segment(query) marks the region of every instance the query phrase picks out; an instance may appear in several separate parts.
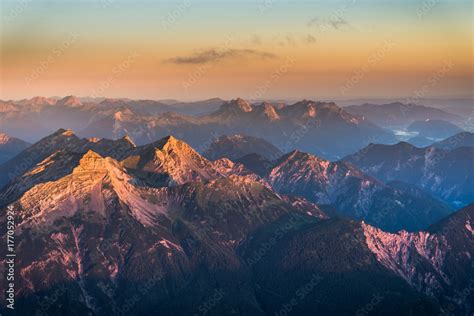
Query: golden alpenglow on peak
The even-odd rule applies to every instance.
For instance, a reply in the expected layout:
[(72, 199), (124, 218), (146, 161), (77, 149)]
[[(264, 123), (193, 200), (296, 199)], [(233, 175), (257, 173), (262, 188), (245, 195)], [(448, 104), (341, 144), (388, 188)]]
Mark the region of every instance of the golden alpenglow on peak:
[(103, 171), (107, 169), (106, 166), (106, 159), (105, 159), (97, 153), (91, 150), (89, 150), (81, 159), (78, 166), (74, 169), (74, 173), (84, 172), (95, 171)]
[(0, 315), (36, 315), (242, 315), (322, 315), (361, 315), (474, 316), (474, 126), (473, 103), (474, 61), (472, 53), (473, 1), (463, 0), (281, 0), (240, 0), (220, 1), (178, 0), (138, 1), (127, 0), (67, 1), (0, 0), (0, 215), (0, 238), (9, 245), (0, 249), (0, 271), (6, 272), (7, 289), (1, 293)]

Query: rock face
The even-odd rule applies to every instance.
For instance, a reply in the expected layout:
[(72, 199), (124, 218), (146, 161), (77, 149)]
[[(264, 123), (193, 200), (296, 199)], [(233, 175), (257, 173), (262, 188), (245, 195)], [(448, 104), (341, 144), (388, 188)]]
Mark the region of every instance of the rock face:
[(83, 105), (79, 98), (78, 98), (74, 96), (67, 96), (57, 101), (55, 105), (57, 106), (61, 106), (66, 107), (64, 106), (71, 107), (79, 107)]
[(171, 136), (154, 143), (137, 148), (132, 153), (123, 163), (127, 168), (158, 176), (165, 181), (165, 185), (180, 184), (193, 181), (199, 181), (215, 179), (221, 176), (214, 168), (212, 163), (197, 153), (195, 150), (185, 143)]
[(356, 219), (365, 220), (372, 224), (390, 231), (396, 231), (403, 228), (410, 230), (417, 230), (425, 228), (440, 219), (448, 215), (451, 211), (449, 207), (421, 192), (413, 192), (402, 186), (395, 187), (383, 183), (371, 177), (366, 175), (355, 167), (345, 162), (331, 162), (309, 154), (296, 151), (285, 156), (274, 164), (267, 173), (266, 179), (277, 192), (301, 196), (317, 204), (331, 204), (335, 206), (340, 214)]
[(251, 264), (255, 281), (258, 285), (257, 292), (259, 300), (267, 315), (286, 314), (304, 315), (316, 311), (322, 315), (346, 315), (363, 314), (371, 304), (374, 314), (387, 315), (407, 315), (411, 313), (425, 315), (436, 314), (439, 309), (435, 301), (430, 301), (427, 296), (418, 292), (399, 276), (381, 264), (367, 245), (361, 224), (340, 219), (330, 219), (316, 223), (309, 223), (288, 225), (290, 232), (282, 236), (274, 247), (262, 252), (262, 246), (269, 242), (284, 227), (288, 227), (287, 223), (278, 224), (272, 229), (260, 232), (240, 249), (243, 257)]
[(413, 233), (402, 231), (396, 234), (386, 233), (363, 223), (362, 227), (366, 238), (367, 247), (376, 255), (378, 261), (395, 273), (399, 275), (415, 288), (431, 296), (438, 297), (444, 306), (450, 306), (443, 309), (455, 314), (462, 314), (462, 310), (474, 310), (474, 295), (471, 289), (474, 285), (474, 263), (473, 259), (474, 249), (474, 230), (472, 225), (474, 217), (474, 205), (470, 205), (437, 224), (428, 231)]
[[(304, 198), (306, 192), (314, 193), (317, 199), (334, 201), (349, 214), (342, 200), (346, 193), (351, 204), (351, 196), (360, 197), (361, 187), (369, 186), (368, 192), (395, 189), (363, 174), (348, 163), (333, 163), (308, 154), (293, 152), (274, 163), (265, 178), (255, 174), (242, 164), (225, 159), (210, 162), (181, 140), (169, 136), (149, 145), (135, 147), (127, 138), (116, 141), (77, 138), (71, 131), (61, 130), (27, 149), (23, 157), (31, 157), (31, 163), (0, 192), (0, 227), (7, 227), (7, 210), (14, 212), (15, 228), (16, 313), (23, 315), (47, 314), (138, 315), (187, 315), (199, 313), (221, 315), (257, 315), (310, 314), (317, 311), (324, 315), (351, 315), (364, 313), (369, 303), (374, 313), (386, 315), (432, 315), (447, 310), (458, 316), (472, 313), (472, 293), (460, 296), (473, 277), (474, 233), (473, 205), (461, 210), (423, 231), (389, 233), (367, 224), (331, 215), (327, 206), (321, 206)], [(5, 273), (6, 247), (0, 247), (0, 272)], [(6, 234), (2, 230), (1, 241), (6, 244)], [(423, 194), (411, 188), (413, 196)], [(380, 208), (389, 206), (392, 196)], [(5, 292), (1, 291), (0, 299), (5, 300)], [(369, 202), (375, 196), (365, 195)]]
[(252, 154), (257, 154), (271, 161), (280, 158), (283, 154), (280, 150), (268, 142), (262, 139), (254, 137), (242, 135), (238, 135), (228, 136), (224, 135), (215, 140), (203, 154), (206, 157), (211, 160), (216, 160), (222, 158), (228, 158), (232, 160), (238, 160), (243, 157)]
[(12, 158), (22, 151), (29, 147), (30, 144), (17, 138), (11, 137), (4, 133), (0, 133), (0, 164)]
[(366, 173), (384, 181), (391, 181), (395, 180), (413, 184), (454, 206), (463, 206), (474, 202), (474, 147), (459, 147), (452, 150), (446, 149), (440, 149), (436, 147), (417, 148), (410, 144), (402, 142), (393, 146), (372, 144), (358, 152), (343, 159), (353, 164)]

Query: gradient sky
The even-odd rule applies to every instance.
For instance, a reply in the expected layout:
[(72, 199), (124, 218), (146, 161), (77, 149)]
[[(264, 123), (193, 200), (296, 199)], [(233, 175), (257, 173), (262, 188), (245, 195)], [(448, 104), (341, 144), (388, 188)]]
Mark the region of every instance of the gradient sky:
[(390, 1), (296, 1), (271, 0), (237, 1), (121, 1), (117, 0), (79, 1), (0, 0), (1, 23), (0, 38), (0, 99), (21, 99), (38, 95), (47, 96), (75, 95), (161, 99), (170, 98), (185, 100), (215, 97), (232, 98), (239, 96), (251, 99), (389, 97), (470, 96), (473, 90), (473, 1), (410, 0)]

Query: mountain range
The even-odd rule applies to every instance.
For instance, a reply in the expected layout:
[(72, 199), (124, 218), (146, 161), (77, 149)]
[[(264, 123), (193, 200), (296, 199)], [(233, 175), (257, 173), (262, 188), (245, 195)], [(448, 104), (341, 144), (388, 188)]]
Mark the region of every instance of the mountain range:
[[(256, 143), (256, 138), (238, 137), (233, 142), (241, 144), (226, 148), (231, 150), (230, 154), (221, 153), (223, 158), (213, 161), (206, 159), (186, 143), (171, 136), (166, 137), (156, 142), (138, 147), (127, 137), (117, 140), (80, 139), (72, 131), (61, 129), (28, 148), (13, 159), (0, 165), (0, 186), (10, 183), (8, 193), (14, 197), (20, 196), (28, 189), (40, 182), (56, 180), (72, 169), (79, 157), (90, 150), (104, 156), (109, 156), (115, 159), (135, 177), (150, 187), (176, 186), (195, 181), (209, 181), (232, 175), (244, 176), (268, 187), (279, 193), (302, 197), (320, 205), (330, 205), (336, 208), (339, 215), (367, 222), (390, 231), (405, 229), (412, 231), (425, 228), (452, 212), (452, 207), (420, 190), (409, 186), (406, 180), (404, 184), (390, 183), (393, 179), (383, 182), (361, 171), (352, 165), (345, 162), (331, 162), (307, 153), (295, 151), (274, 160), (263, 158), (257, 154), (250, 154), (233, 161), (227, 157), (232, 156), (233, 148), (243, 148), (249, 143), (249, 139)], [(461, 189), (453, 191), (457, 194), (465, 194)]]
[[(241, 163), (222, 158), (212, 161), (205, 158), (185, 142), (171, 136), (138, 147), (127, 137), (117, 140), (81, 139), (68, 130), (60, 130), (29, 147), (13, 159), (0, 166), (1, 176), (8, 170), (17, 170), (5, 184), (0, 194), (0, 224), (6, 228), (6, 209), (12, 209), (15, 215), (16, 230), (17, 312), (21, 314), (84, 314), (105, 315), (116, 314), (139, 315), (240, 314), (244, 315), (307, 314), (316, 310), (324, 314), (353, 315), (369, 310), (386, 315), (431, 315), (448, 311), (456, 316), (473, 313), (473, 293), (465, 290), (472, 286), (474, 245), (473, 204), (455, 212), (425, 193), (406, 183), (388, 184), (368, 175), (346, 162), (331, 162), (310, 154), (294, 151), (273, 161), (265, 174), (256, 175)], [(403, 226), (423, 224), (423, 228), (388, 232), (380, 228), (394, 221)], [(378, 211), (381, 223), (369, 224)], [(1, 247), (0, 258), (5, 258), (5, 247)]]
[[(170, 134), (175, 135), (197, 148), (200, 153), (208, 148), (202, 148), (203, 144), (209, 144), (222, 135), (242, 134), (261, 138), (275, 145), (281, 152), (288, 152), (296, 148), (323, 156), (328, 159), (336, 159), (365, 146), (371, 141), (385, 143), (395, 143), (396, 139), (393, 134), (369, 122), (355, 117), (346, 112), (333, 103), (314, 102), (305, 100), (292, 105), (278, 106), (268, 103), (253, 105), (242, 99), (237, 99), (223, 103), (217, 111), (198, 117), (169, 112), (154, 117), (138, 115), (132, 111), (120, 112), (93, 123), (78, 134), (88, 137), (98, 134), (102, 137), (115, 138), (127, 134), (138, 144), (145, 144)], [(333, 138), (339, 138), (339, 142), (332, 141)]]
[(344, 160), (356, 166), (362, 171), (383, 181), (401, 181), (415, 185), (438, 198), (454, 206), (462, 206), (474, 202), (474, 147), (457, 147), (464, 144), (465, 134), (459, 134), (439, 144), (443, 145), (436, 144), (430, 147), (419, 148), (405, 142), (401, 142), (395, 145), (388, 145), (372, 144), (352, 155), (347, 156)]
[(442, 120), (457, 124), (462, 124), (465, 120), (461, 116), (444, 111), (441, 109), (410, 103), (392, 102), (394, 103), (380, 104), (375, 104), (367, 103), (360, 105), (353, 105), (344, 107), (344, 110), (354, 115), (360, 116), (381, 126), (396, 128), (404, 128), (417, 121), (436, 120)]
[[(240, 98), (230, 101), (212, 99), (195, 103), (163, 102), (148, 100), (104, 99), (99, 102), (86, 102), (72, 95), (58, 100), (40, 97), (28, 100), (0, 102), (0, 125), (5, 132), (28, 141), (39, 141), (38, 135), (45, 136), (64, 125), (78, 132), (81, 137), (117, 139), (127, 135), (138, 145), (148, 144), (171, 134), (184, 140), (197, 149), (202, 154), (213, 141), (221, 136), (240, 134), (261, 138), (271, 143), (284, 153), (297, 149), (316, 154), (326, 159), (337, 160), (373, 142), (392, 144), (398, 141), (392, 132), (384, 129), (360, 117), (350, 114), (332, 102), (317, 102), (305, 100), (289, 105), (279, 103), (273, 104), (267, 102), (252, 104)], [(334, 137), (340, 141), (334, 142)]]
[[(31, 142), (35, 142), (63, 126), (79, 131), (86, 128), (90, 123), (109, 117), (113, 117), (118, 112), (125, 111), (132, 111), (138, 115), (151, 116), (170, 111), (187, 114), (200, 114), (215, 111), (224, 101), (217, 98), (195, 102), (163, 102), (151, 100), (112, 99), (104, 98), (80, 98), (73, 96), (67, 96), (63, 98), (55, 98), (37, 97), (16, 101), (0, 101), (0, 124), (3, 132)], [(99, 137), (102, 135), (94, 135)]]
[[(15, 225), (15, 277), (16, 312), (20, 314), (125, 315), (302, 315), (317, 312), (323, 315), (438, 315), (470, 315), (473, 311), (474, 247), (473, 134), (453, 127), (465, 126), (460, 118), (436, 109), (400, 104), (378, 107), (371, 117), (353, 112), (354, 107), (342, 108), (333, 103), (304, 100), (293, 104), (213, 99), (196, 102), (64, 97), (0, 102), (0, 125), (7, 134), (0, 135), (0, 226), (7, 227), (13, 212)], [(419, 135), (420, 147), (397, 140), (400, 131)], [(6, 246), (0, 249), (0, 271), (6, 274)], [(389, 121), (397, 106), (401, 116), (394, 126)], [(0, 238), (6, 243), (7, 233), (2, 229)], [(73, 129), (57, 129), (61, 123)]]

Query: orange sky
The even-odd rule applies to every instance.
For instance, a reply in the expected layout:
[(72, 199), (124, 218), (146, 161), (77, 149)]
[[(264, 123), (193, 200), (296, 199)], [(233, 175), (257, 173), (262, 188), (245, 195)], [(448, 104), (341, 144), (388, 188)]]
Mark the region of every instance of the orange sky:
[(51, 96), (67, 95), (148, 98), (201, 99), (211, 97), (231, 98), (238, 96), (261, 99), (334, 97), (339, 98), (367, 96), (382, 97), (409, 96), (429, 83), (428, 96), (453, 95), (470, 95), (473, 89), (472, 4), (468, 1), (441, 1), (432, 7), (425, 7), (406, 1), (380, 3), (373, 1), (356, 2), (344, 1), (314, 3), (305, 1), (259, 2), (185, 1), (152, 2), (104, 1), (100, 3), (37, 1), (18, 8), (18, 2), (2, 2), (1, 56), (0, 99), (17, 99), (38, 95)]

